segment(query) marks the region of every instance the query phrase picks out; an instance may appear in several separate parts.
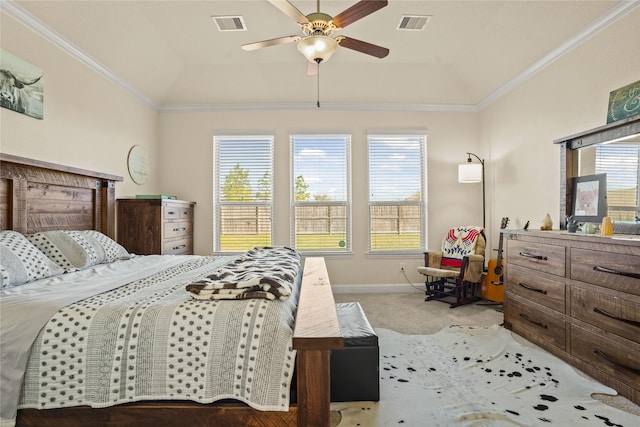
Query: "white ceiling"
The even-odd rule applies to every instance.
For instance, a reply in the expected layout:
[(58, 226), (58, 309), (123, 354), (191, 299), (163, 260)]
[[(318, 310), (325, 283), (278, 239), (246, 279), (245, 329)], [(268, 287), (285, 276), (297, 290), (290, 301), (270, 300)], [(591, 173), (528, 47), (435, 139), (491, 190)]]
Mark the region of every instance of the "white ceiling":
[[(303, 104), (316, 105), (318, 78), (306, 74), (306, 60), (297, 50), (295, 44), (274, 46), (251, 52), (239, 49), (242, 44), (301, 33), (298, 25), (266, 0), (144, 1), (18, 1), (3, 5), (3, 10), (155, 106), (165, 108), (208, 106)], [(382, 60), (343, 47), (320, 68), (320, 102), (339, 105), (389, 105), (473, 110), (487, 104), (589, 37), (640, 4), (636, 2), (600, 1), (416, 1), (390, 0), (388, 6), (352, 24), (338, 33), (389, 48), (391, 53)], [(242, 15), (248, 31), (220, 32), (210, 16)], [(397, 31), (401, 15), (432, 15), (429, 25), (422, 31)], [(326, 0), (320, 2), (321, 11), (334, 16), (358, 1)], [(316, 0), (290, 0), (304, 15), (316, 11)]]

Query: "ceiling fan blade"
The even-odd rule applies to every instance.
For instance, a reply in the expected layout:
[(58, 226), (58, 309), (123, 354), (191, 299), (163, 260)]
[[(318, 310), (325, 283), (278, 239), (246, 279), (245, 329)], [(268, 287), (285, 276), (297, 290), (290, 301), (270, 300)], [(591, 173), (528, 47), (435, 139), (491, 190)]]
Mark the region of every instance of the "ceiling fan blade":
[(333, 19), (334, 25), (338, 28), (343, 28), (360, 19), (388, 5), (388, 0), (361, 0), (361, 1), (337, 15)]
[(341, 37), (338, 41), (339, 45), (343, 47), (361, 52), (378, 58), (382, 58), (386, 57), (389, 53), (389, 49), (383, 47), (359, 40), (347, 37)]
[(274, 39), (266, 40), (258, 42), (242, 45), (241, 48), (246, 51), (251, 51), (266, 47), (284, 44), (292, 43), (298, 41), (302, 37), (293, 35), (292, 36), (288, 36)]
[(318, 70), (319, 66), (318, 63), (309, 61), (307, 61), (307, 75), (310, 76), (314, 76), (318, 74)]
[(285, 14), (294, 19), (297, 23), (302, 24), (310, 23), (309, 22), (308, 18), (292, 4), (286, 0), (268, 0), (272, 4)]

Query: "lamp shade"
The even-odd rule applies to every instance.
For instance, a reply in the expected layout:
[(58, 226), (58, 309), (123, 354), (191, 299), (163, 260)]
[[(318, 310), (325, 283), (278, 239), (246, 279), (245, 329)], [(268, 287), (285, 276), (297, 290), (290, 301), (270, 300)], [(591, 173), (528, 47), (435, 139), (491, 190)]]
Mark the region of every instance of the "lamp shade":
[(482, 181), (482, 164), (474, 163), (466, 163), (464, 164), (459, 164), (458, 169), (458, 183), (478, 183)]
[(299, 41), (297, 48), (309, 61), (316, 63), (322, 62), (329, 59), (337, 49), (338, 43), (335, 39), (324, 35), (310, 35)]

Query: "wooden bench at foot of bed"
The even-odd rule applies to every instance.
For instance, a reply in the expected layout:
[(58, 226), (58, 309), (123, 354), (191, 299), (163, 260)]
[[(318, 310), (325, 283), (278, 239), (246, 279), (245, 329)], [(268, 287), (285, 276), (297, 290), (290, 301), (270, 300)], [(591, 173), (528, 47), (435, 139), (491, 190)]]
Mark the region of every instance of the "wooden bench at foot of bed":
[(292, 403), (288, 412), (271, 412), (259, 411), (239, 403), (225, 403), (203, 404), (184, 401), (140, 402), (104, 408), (77, 407), (45, 410), (23, 409), (18, 412), (17, 427), (75, 427), (98, 426), (173, 427), (177, 424), (192, 427), (209, 427), (214, 426), (237, 427), (281, 427), (285, 426), (314, 427), (328, 427), (330, 423), (330, 358), (331, 350), (344, 347), (328, 275), (323, 258), (305, 258), (304, 267), (293, 341), (294, 347), (297, 351), (296, 363), (297, 379), (297, 403)]

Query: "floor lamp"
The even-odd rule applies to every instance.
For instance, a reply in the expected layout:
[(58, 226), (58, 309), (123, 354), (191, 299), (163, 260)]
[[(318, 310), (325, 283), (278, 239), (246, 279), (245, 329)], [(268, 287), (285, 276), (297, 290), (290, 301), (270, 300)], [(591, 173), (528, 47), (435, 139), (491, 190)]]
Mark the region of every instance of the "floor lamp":
[[(458, 183), (475, 183), (482, 182), (482, 196), (483, 228), (486, 228), (485, 201), (485, 190), (484, 167), (484, 160), (480, 159), (475, 153), (466, 153), (468, 157), (467, 163), (459, 164), (458, 169)], [(473, 163), (471, 156), (473, 156), (481, 163)]]

